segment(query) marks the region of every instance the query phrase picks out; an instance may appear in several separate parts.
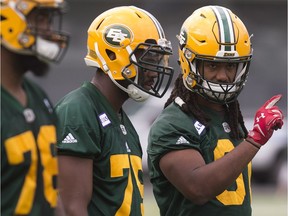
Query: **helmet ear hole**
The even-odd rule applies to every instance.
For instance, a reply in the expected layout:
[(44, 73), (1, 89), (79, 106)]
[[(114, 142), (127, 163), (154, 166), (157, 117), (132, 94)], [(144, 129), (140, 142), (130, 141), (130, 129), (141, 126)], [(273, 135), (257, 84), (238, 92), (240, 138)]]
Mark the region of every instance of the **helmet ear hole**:
[(106, 49), (106, 53), (109, 58), (109, 59), (113, 61), (114, 60), (116, 60), (116, 55), (113, 51)]

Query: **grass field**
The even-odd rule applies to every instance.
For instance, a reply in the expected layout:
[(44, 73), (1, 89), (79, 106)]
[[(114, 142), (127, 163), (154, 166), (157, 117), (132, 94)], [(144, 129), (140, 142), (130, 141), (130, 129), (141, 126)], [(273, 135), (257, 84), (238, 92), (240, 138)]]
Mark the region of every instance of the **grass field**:
[[(254, 186), (253, 193), (253, 197), (252, 206), (253, 212), (252, 216), (287, 216), (287, 193), (286, 189), (279, 192), (275, 192), (275, 188), (271, 187), (263, 186)], [(145, 216), (160, 216), (158, 209), (155, 199), (154, 199), (151, 185), (148, 184), (148, 180), (146, 180), (144, 205), (145, 209)]]

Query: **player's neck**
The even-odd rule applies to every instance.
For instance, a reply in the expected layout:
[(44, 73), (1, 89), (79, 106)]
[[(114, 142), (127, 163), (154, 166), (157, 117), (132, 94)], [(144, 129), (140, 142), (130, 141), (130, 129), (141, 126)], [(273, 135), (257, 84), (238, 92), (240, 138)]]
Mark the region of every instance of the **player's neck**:
[(23, 76), (19, 77), (14, 75), (8, 71), (4, 72), (4, 70), (0, 73), (2, 73), (1, 82), (1, 86), (11, 95), (23, 106), (26, 107), (27, 103), (27, 96), (25, 91), (22, 85), (23, 83)]
[(121, 109), (124, 103), (128, 98), (128, 97), (127, 93), (126, 93), (117, 87), (110, 79), (106, 74), (102, 74), (102, 75), (95, 77), (91, 80), (91, 83), (97, 87), (110, 103), (114, 109), (117, 114)]
[(211, 102), (205, 99), (200, 96), (197, 96), (198, 100), (197, 98), (198, 103), (202, 106), (209, 107), (209, 108), (214, 110), (218, 112), (224, 112), (225, 110), (225, 106), (223, 105)]

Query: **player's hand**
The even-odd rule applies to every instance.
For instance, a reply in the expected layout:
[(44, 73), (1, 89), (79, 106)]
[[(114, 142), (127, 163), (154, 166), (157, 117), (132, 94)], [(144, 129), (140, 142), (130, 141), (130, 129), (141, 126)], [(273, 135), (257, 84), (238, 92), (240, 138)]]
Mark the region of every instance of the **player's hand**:
[(253, 129), (249, 131), (248, 136), (248, 138), (252, 139), (255, 142), (259, 144), (263, 145), (269, 140), (272, 135), (274, 131), (274, 130), (281, 129), (281, 128), (283, 124), (283, 115), (281, 110), (276, 106), (273, 106), (281, 99), (282, 95), (277, 95), (275, 96), (274, 96), (263, 105), (256, 113), (254, 120), (254, 124)]

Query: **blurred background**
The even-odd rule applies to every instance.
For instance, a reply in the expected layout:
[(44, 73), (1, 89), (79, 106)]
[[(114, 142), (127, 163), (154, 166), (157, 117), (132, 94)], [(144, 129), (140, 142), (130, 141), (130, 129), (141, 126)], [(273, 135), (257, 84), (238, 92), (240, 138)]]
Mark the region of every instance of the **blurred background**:
[[(44, 78), (38, 78), (28, 75), (39, 83), (47, 92), (54, 104), (71, 90), (77, 88), (86, 80), (90, 80), (96, 69), (86, 67), (83, 59), (87, 51), (86, 46), (87, 30), (91, 22), (101, 13), (110, 8), (123, 5), (134, 5), (142, 8), (153, 14), (162, 25), (167, 37), (172, 43), (174, 54), (170, 60), (171, 66), (175, 68), (175, 79), (179, 72), (176, 34), (179, 34), (180, 28), (185, 19), (196, 9), (205, 5), (219, 5), (230, 8), (243, 21), (252, 37), (252, 43), (254, 50), (248, 81), (239, 98), (241, 109), (248, 127), (252, 125), (255, 111), (267, 100), (275, 94), (282, 94), (283, 98), (277, 105), (284, 111), (284, 115), (287, 116), (287, 0), (216, 0), (212, 1), (204, 0), (129, 0), (67, 0), (68, 10), (64, 18), (64, 29), (71, 34), (70, 45), (66, 55), (60, 64), (52, 66), (51, 72)], [(272, 139), (262, 148), (253, 161), (253, 190), (254, 194), (253, 205), (253, 215), (265, 216), (272, 215), (282, 216), (287, 215), (287, 128), (286, 125), (282, 130), (276, 131)], [(169, 94), (169, 91), (161, 100), (152, 98), (140, 104), (130, 100), (125, 103), (124, 109), (131, 119), (139, 133), (143, 148), (143, 164), (145, 175), (145, 215), (159, 215), (147, 175), (147, 156), (146, 151), (149, 126), (160, 112)], [(287, 126), (287, 117), (285, 122)]]

